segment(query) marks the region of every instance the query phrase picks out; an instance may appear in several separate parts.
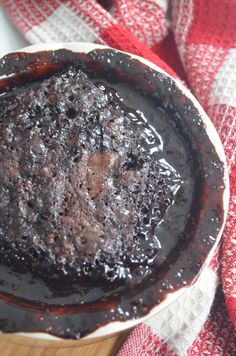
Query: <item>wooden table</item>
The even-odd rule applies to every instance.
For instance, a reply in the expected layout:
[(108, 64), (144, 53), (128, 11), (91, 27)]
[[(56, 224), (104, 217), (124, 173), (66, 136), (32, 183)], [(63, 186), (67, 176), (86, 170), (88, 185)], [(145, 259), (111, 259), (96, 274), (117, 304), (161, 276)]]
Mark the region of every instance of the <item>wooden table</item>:
[(54, 342), (25, 338), (9, 334), (0, 334), (0, 355), (3, 356), (115, 356), (124, 341), (128, 335), (128, 331), (124, 333), (114, 334), (113, 336), (104, 338), (99, 338), (92, 342), (87, 340)]

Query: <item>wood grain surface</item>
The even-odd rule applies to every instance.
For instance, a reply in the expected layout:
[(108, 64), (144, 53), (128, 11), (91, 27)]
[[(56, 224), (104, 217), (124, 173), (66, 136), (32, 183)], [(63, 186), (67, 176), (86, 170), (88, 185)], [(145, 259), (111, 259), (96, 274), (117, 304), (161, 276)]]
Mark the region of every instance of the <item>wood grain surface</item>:
[(0, 356), (115, 356), (124, 341), (128, 337), (128, 332), (126, 332), (103, 338), (99, 338), (92, 342), (88, 340), (68, 341), (48, 341), (32, 339), (22, 337), (9, 334), (0, 334)]

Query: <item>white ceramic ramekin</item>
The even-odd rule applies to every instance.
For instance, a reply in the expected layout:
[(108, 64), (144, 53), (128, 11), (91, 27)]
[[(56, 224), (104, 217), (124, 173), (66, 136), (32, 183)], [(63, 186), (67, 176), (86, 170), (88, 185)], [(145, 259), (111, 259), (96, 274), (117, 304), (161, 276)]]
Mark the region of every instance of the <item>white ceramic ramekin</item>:
[[(224, 218), (224, 223), (226, 219), (229, 197), (229, 183), (225, 156), (222, 144), (216, 131), (211, 121), (201, 106), (196, 99), (184, 85), (180, 82), (171, 77), (179, 89), (186, 97), (190, 99), (200, 115), (205, 125), (207, 134), (214, 147), (221, 162), (223, 162), (224, 168), (224, 182), (225, 186), (223, 202)], [(171, 303), (182, 295), (190, 287), (184, 287), (176, 291), (169, 294), (165, 300), (155, 307), (145, 316), (141, 318), (133, 320), (129, 320), (122, 322), (111, 322), (108, 324), (100, 327), (95, 331), (85, 337), (85, 339), (89, 339), (91, 340), (98, 337), (102, 337), (126, 330), (140, 323), (157, 314), (162, 310), (168, 307)], [(25, 52), (32, 53), (45, 50), (67, 49), (73, 51), (73, 52), (86, 53), (98, 48), (108, 48), (108, 47), (90, 43), (57, 43), (53, 44), (43, 44), (30, 46), (17, 51), (18, 52)], [(30, 338), (49, 340), (62, 340), (46, 333), (18, 333), (17, 335)], [(149, 61), (136, 55), (129, 54), (131, 57), (136, 59), (143, 63), (147, 66), (158, 72), (170, 77), (169, 75), (160, 68)], [(219, 232), (215, 242), (201, 270), (194, 280), (196, 282), (203, 269), (211, 258), (215, 249), (219, 242), (221, 237), (224, 225), (223, 225)]]

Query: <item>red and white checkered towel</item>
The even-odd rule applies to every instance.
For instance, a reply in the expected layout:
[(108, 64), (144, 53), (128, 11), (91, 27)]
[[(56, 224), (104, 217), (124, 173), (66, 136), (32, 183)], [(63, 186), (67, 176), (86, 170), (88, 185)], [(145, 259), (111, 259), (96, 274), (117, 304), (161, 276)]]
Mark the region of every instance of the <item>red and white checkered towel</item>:
[[(221, 248), (208, 266), (204, 270), (199, 280), (189, 290), (187, 294), (157, 316), (135, 328), (119, 352), (119, 356), (158, 355), (194, 355), (231, 356), (236, 355), (236, 335), (234, 331), (236, 327), (236, 198), (236, 173), (235, 160), (236, 136), (236, 0), (141, 0), (7, 0), (1, 0), (3, 5), (16, 25), (30, 43), (74, 41), (87, 41), (106, 44), (116, 48), (143, 56), (160, 66), (172, 75), (180, 77), (186, 81), (211, 118), (221, 138), (225, 149), (230, 176), (231, 188), (230, 208)], [(220, 287), (214, 296), (218, 283)]]

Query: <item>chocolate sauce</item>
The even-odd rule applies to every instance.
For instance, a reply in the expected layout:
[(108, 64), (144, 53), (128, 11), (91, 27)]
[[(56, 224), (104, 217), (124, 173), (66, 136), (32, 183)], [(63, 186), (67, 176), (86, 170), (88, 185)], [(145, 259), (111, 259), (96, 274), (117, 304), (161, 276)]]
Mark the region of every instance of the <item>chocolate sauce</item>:
[(146, 314), (170, 293), (190, 284), (201, 268), (223, 222), (222, 199), (225, 186), (223, 182), (223, 166), (206, 134), (202, 120), (192, 103), (180, 91), (171, 79), (114, 50), (96, 50), (86, 54), (78, 54), (65, 50), (32, 53), (17, 53), (6, 56), (0, 61), (0, 119), (4, 134), (1, 139), (2, 171), (1, 176), (0, 261), (0, 329), (6, 332), (25, 332), (44, 331), (63, 338), (80, 338), (110, 321), (137, 318)]

